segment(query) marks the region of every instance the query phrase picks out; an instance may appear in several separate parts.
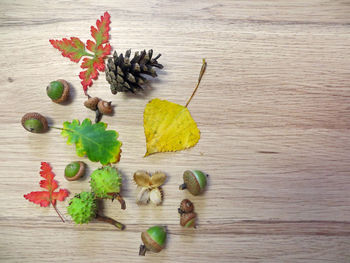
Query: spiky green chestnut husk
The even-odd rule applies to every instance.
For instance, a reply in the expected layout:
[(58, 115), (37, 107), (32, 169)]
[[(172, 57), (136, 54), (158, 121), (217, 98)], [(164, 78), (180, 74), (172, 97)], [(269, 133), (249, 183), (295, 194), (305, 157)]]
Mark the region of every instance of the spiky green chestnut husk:
[(82, 224), (90, 222), (92, 219), (96, 217), (97, 210), (97, 206), (95, 197), (93, 193), (89, 192), (82, 192), (73, 198), (72, 198), (67, 209), (68, 212), (74, 221), (74, 222), (78, 224)]
[(91, 175), (91, 179), (90, 182), (91, 188), (97, 198), (104, 198), (113, 199), (120, 192), (121, 180), (121, 176), (118, 172), (116, 168), (108, 166), (95, 170)]

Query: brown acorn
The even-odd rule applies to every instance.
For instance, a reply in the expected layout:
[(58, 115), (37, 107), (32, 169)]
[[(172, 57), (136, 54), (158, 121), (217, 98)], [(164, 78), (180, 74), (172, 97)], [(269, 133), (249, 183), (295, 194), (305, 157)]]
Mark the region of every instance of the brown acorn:
[(66, 166), (65, 171), (65, 178), (69, 181), (73, 181), (77, 180), (85, 174), (85, 163), (80, 161), (75, 161), (77, 162), (72, 162)]
[(89, 99), (84, 102), (84, 106), (90, 109), (95, 111), (97, 109), (97, 105), (100, 100), (98, 97), (90, 97)]
[(166, 228), (161, 226), (152, 226), (154, 227), (150, 227), (147, 231), (142, 232), (141, 237), (143, 243), (144, 244), (140, 246), (139, 254), (140, 256), (144, 256), (147, 250), (157, 253), (161, 251), (165, 246), (166, 238), (167, 237)]
[(194, 208), (194, 206), (192, 202), (188, 199), (184, 199), (184, 201), (183, 199), (180, 205), (179, 212), (180, 214), (184, 213), (188, 213), (193, 212)]
[(43, 133), (47, 131), (48, 129), (48, 124), (46, 118), (40, 114), (35, 112), (30, 112), (32, 113), (28, 113), (23, 116), (21, 121), (22, 125), (27, 131), (35, 133)]
[(60, 79), (56, 81), (52, 81), (47, 87), (46, 92), (47, 90), (47, 95), (50, 97), (53, 102), (57, 103), (61, 103), (67, 100), (68, 98), (70, 89), (69, 86), (68, 82), (62, 79)]
[(180, 218), (180, 225), (184, 227), (189, 228), (194, 227), (195, 229), (195, 225), (196, 217), (197, 217), (196, 213), (192, 212), (188, 213), (183, 213)]
[(198, 195), (203, 192), (207, 184), (207, 179), (208, 175), (198, 170), (186, 170), (183, 175), (183, 177), (184, 183), (179, 186), (179, 190), (188, 189), (190, 193), (194, 195)]
[(111, 114), (113, 112), (113, 108), (111, 104), (111, 102), (107, 102), (107, 101), (100, 100), (97, 105), (98, 109), (100, 112), (101, 113), (107, 115)]

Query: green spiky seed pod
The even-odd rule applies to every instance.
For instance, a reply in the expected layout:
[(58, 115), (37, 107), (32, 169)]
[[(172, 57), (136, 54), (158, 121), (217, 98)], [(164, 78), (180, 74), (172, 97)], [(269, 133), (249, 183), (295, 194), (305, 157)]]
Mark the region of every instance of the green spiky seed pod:
[(121, 180), (121, 176), (118, 172), (116, 168), (108, 166), (95, 170), (91, 175), (91, 179), (90, 182), (91, 188), (97, 198), (106, 198), (111, 199), (115, 198), (118, 193), (120, 192)]
[(73, 198), (71, 200), (67, 209), (68, 212), (74, 221), (74, 222), (78, 224), (82, 224), (90, 222), (92, 219), (96, 217), (97, 209), (97, 205), (95, 197), (93, 193), (89, 192), (80, 192), (82, 193), (78, 194)]
[(162, 55), (160, 54), (152, 58), (153, 54), (153, 50), (152, 49), (147, 52), (145, 50), (140, 52), (135, 52), (133, 58), (130, 58), (131, 54), (131, 50), (130, 49), (125, 52), (125, 55), (122, 54), (118, 55), (115, 51), (113, 56), (108, 59), (106, 70), (106, 79), (110, 84), (111, 91), (114, 95), (118, 92), (130, 92), (135, 93), (135, 92), (143, 89), (142, 87), (146, 80), (146, 78), (142, 75), (148, 75), (154, 77), (158, 76), (154, 68), (155, 67), (161, 69), (164, 67), (156, 60)]

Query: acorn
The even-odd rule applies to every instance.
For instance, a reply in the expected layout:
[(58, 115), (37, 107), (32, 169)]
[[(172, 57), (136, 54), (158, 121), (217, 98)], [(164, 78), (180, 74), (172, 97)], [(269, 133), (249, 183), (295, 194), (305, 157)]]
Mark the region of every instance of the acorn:
[(101, 113), (107, 115), (111, 114), (113, 112), (113, 108), (111, 104), (113, 102), (109, 102), (102, 100), (100, 100), (97, 105), (97, 107), (100, 112)]
[(179, 210), (178, 210), (180, 214), (193, 212), (194, 208), (194, 206), (192, 202), (188, 199), (184, 199), (180, 204), (180, 206)]
[(159, 226), (153, 226), (146, 231), (141, 233), (141, 238), (143, 243), (144, 244), (140, 246), (139, 254), (140, 256), (144, 256), (147, 250), (157, 253), (161, 251), (164, 248), (167, 234), (166, 231), (165, 227)]
[(77, 180), (85, 174), (85, 163), (80, 161), (74, 161), (76, 162), (72, 162), (66, 166), (64, 175), (67, 180), (69, 181), (73, 181)]
[(48, 130), (48, 126), (47, 119), (43, 116), (41, 114), (34, 112), (30, 112), (32, 113), (28, 113), (23, 116), (21, 121), (22, 125), (27, 131), (35, 133), (43, 133), (47, 131)]
[(51, 99), (53, 102), (57, 103), (61, 103), (67, 100), (69, 95), (69, 89), (70, 91), (69, 85), (65, 80), (61, 79), (58, 79), (60, 80), (50, 82), (46, 89), (47, 93), (47, 94)]
[(184, 184), (180, 185), (179, 188), (181, 190), (188, 189), (190, 193), (194, 195), (198, 195), (203, 192), (207, 184), (207, 177), (208, 175), (198, 170), (186, 170), (183, 175)]
[(97, 109), (97, 105), (100, 100), (98, 97), (90, 97), (89, 99), (84, 102), (84, 106), (94, 111)]
[(197, 216), (196, 213), (192, 212), (188, 213), (185, 213), (181, 214), (180, 221), (180, 225), (186, 228), (189, 228), (194, 227), (195, 229), (195, 224)]

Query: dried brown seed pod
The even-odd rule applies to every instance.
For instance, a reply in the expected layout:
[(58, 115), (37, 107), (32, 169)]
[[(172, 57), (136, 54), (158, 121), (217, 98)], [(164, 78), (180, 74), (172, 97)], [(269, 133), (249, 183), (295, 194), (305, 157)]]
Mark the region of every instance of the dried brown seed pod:
[(157, 188), (155, 188), (150, 191), (150, 195), (149, 198), (152, 203), (156, 205), (160, 205), (162, 203), (163, 199), (163, 192), (161, 188), (159, 187)]
[(133, 177), (136, 184), (141, 187), (149, 187), (150, 185), (150, 174), (145, 171), (141, 170), (139, 170), (135, 172)]
[(108, 115), (112, 113), (113, 112), (113, 108), (111, 104), (111, 102), (107, 102), (107, 101), (100, 100), (97, 105), (98, 110), (103, 114)]
[(183, 213), (180, 218), (180, 225), (187, 228), (194, 227), (195, 227), (196, 217), (197, 217), (196, 213), (192, 212), (188, 213)]
[(139, 191), (137, 195), (136, 200), (137, 204), (147, 204), (149, 202), (150, 196), (150, 192), (148, 188), (146, 187), (142, 187)]
[(166, 175), (162, 172), (158, 172), (160, 171), (153, 173), (150, 180), (151, 182), (151, 186), (154, 187), (158, 187), (162, 185), (162, 183), (163, 185), (166, 179)]
[(90, 109), (95, 111), (97, 109), (97, 105), (100, 100), (98, 97), (90, 97), (89, 99), (84, 102), (84, 106)]
[(47, 119), (43, 116), (40, 114), (35, 112), (31, 112), (24, 115), (21, 120), (22, 125), (27, 131), (35, 133), (42, 133), (47, 131), (48, 130), (48, 126)]
[(184, 199), (184, 201), (183, 199), (180, 205), (180, 208), (179, 212), (182, 213), (188, 213), (193, 212), (194, 208), (194, 206), (192, 202), (188, 199)]

